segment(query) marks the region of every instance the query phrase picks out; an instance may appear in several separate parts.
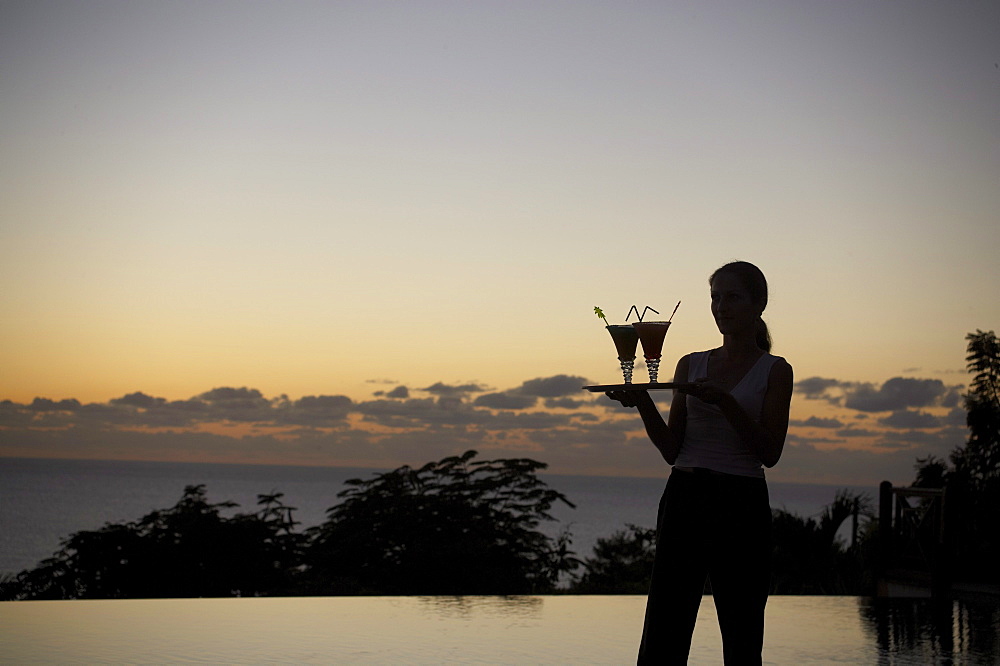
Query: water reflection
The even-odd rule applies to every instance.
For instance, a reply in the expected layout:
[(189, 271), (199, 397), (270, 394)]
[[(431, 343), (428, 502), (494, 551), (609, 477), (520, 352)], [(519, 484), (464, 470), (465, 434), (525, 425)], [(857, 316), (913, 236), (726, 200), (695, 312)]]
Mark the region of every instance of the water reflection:
[(468, 620), (478, 615), (513, 618), (539, 618), (544, 602), (542, 597), (530, 596), (427, 596), (425, 597), (415, 597), (422, 611), (446, 618)]
[(878, 647), (879, 664), (1000, 664), (1000, 604), (995, 600), (869, 599), (860, 599), (859, 608), (865, 630)]

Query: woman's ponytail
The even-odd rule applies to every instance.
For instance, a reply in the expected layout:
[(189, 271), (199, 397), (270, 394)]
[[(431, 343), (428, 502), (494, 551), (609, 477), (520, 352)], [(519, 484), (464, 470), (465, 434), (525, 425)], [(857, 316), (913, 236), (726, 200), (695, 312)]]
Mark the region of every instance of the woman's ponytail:
[(756, 342), (758, 346), (766, 352), (771, 352), (772, 341), (767, 324), (763, 321), (762, 317), (758, 317), (756, 325)]

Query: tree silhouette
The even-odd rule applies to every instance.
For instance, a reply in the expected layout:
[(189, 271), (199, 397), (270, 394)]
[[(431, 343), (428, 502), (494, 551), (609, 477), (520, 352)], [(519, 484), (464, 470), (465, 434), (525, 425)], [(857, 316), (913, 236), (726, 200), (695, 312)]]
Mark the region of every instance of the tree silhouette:
[(37, 567), (4, 582), (0, 597), (7, 599), (76, 599), (195, 597), (246, 595), (276, 593), (288, 588), (298, 557), (301, 537), (293, 533), (292, 508), (281, 505), (279, 493), (260, 497), (262, 508), (257, 514), (239, 514), (231, 518), (222, 517), (221, 511), (236, 506), (230, 502), (212, 504), (207, 501), (204, 486), (186, 486), (181, 500), (171, 509), (153, 511), (135, 522), (108, 524), (98, 530), (77, 532), (62, 542), (60, 550)]
[[(773, 556), (771, 592), (777, 594), (861, 594), (873, 588), (873, 579), (865, 568), (873, 553), (872, 539), (868, 535), (873, 534), (872, 503), (868, 495), (839, 490), (832, 503), (826, 506), (818, 519), (805, 518), (780, 509), (772, 509)], [(645, 594), (648, 590), (655, 548), (655, 530), (628, 525), (628, 529), (597, 540), (593, 556), (583, 560), (583, 572), (570, 587), (570, 592), (581, 594)], [(867, 520), (860, 527), (860, 540), (845, 545), (837, 535), (844, 521), (863, 515)], [(705, 591), (712, 591), (709, 580)], [(684, 547), (683, 543), (667, 547)]]
[(993, 331), (985, 332), (978, 330), (967, 335), (967, 369), (974, 374), (969, 393), (965, 396), (969, 437), (965, 446), (955, 451), (951, 456), (956, 474), (969, 484), (972, 491), (978, 494), (994, 492), (1000, 479), (1000, 343)]
[(560, 493), (549, 488), (535, 474), (547, 465), (526, 458), (474, 462), (475, 450), (451, 457), (415, 469), (405, 466), (369, 480), (349, 479), (349, 488), (338, 494), (344, 501), (328, 510), (328, 521), (308, 532), (310, 541), (303, 578), (305, 588), (329, 594), (512, 594), (552, 591), (560, 575), (575, 568), (578, 563), (570, 552), (568, 535), (553, 540), (537, 530), (540, 520), (553, 520), (548, 512), (556, 500), (574, 506)]
[(584, 573), (571, 586), (570, 591), (579, 594), (647, 594), (655, 551), (655, 529), (642, 528), (629, 523), (625, 530), (617, 531), (609, 537), (597, 539), (592, 556), (583, 561)]
[[(872, 585), (871, 576), (866, 573), (871, 541), (866, 536), (872, 533), (872, 501), (867, 495), (853, 493), (842, 489), (836, 493), (834, 501), (825, 507), (818, 520), (798, 516), (782, 510), (772, 510), (774, 550), (772, 561), (772, 577), (771, 592), (777, 594), (860, 594), (866, 592)], [(860, 540), (849, 544), (843, 544), (837, 535), (844, 522), (857, 516), (867, 517)]]
[(225, 517), (221, 512), (236, 507), (233, 502), (208, 503), (204, 486), (187, 486), (179, 502), (170, 509), (154, 511), (134, 522), (107, 524), (99, 530), (76, 532), (62, 542), (59, 551), (35, 568), (0, 580), (0, 600), (192, 597), (293, 594), (514, 594), (552, 591), (560, 577), (578, 566), (566, 533), (552, 539), (536, 529), (557, 501), (573, 506), (562, 494), (549, 488), (535, 474), (547, 465), (526, 458), (476, 462), (474, 450), (414, 469), (403, 467), (368, 480), (352, 479), (341, 493), (342, 503), (329, 509), (327, 522), (302, 534), (295, 531), (294, 508), (282, 504), (282, 493), (258, 494), (258, 512)]
[(946, 525), (949, 536), (953, 568), (961, 577), (997, 582), (1000, 578), (995, 562), (1000, 558), (1000, 535), (997, 530), (1000, 520), (1000, 343), (994, 331), (967, 333), (967, 370), (973, 374), (969, 392), (965, 394), (966, 420), (969, 430), (967, 442), (953, 450), (949, 457), (951, 465), (936, 456), (918, 458), (916, 479), (913, 485), (921, 487), (942, 487), (946, 489)]

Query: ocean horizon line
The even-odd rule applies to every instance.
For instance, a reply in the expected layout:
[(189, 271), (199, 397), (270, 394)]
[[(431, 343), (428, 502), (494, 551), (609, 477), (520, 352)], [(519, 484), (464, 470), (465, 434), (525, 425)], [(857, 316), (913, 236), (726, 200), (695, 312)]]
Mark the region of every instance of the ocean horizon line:
[[(185, 459), (181, 460), (137, 458), (80, 457), (4, 455), (0, 454), (0, 462), (5, 460), (35, 462), (51, 461), (56, 462), (72, 462), (144, 464), (220, 466), (259, 468), (275, 467), (276, 468), (324, 470), (342, 469), (364, 471), (370, 471), (373, 475), (397, 469), (405, 465), (414, 468), (427, 462), (410, 464), (379, 466), (363, 464), (333, 464), (274, 462), (245, 460), (241, 461), (195, 460)], [(538, 471), (539, 477), (604, 478), (651, 480), (660, 480), (665, 482), (670, 472), (670, 466), (665, 465), (661, 472), (642, 475), (630, 474), (565, 472), (552, 471), (545, 469)], [(793, 481), (768, 478), (767, 483), (788, 486), (837, 487), (856, 489), (861, 488), (871, 488), (877, 491), (878, 483), (846, 483), (826, 481)]]

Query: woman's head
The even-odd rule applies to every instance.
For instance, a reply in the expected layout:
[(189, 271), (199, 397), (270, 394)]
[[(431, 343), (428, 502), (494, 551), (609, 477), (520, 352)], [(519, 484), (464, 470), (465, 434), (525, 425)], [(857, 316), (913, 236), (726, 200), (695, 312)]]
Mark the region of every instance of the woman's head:
[[(715, 293), (718, 282), (737, 286), (742, 289), (749, 300), (749, 305), (753, 312), (756, 339), (757, 345), (766, 351), (770, 351), (772, 343), (768, 329), (760, 316), (766, 307), (768, 300), (768, 288), (766, 279), (761, 270), (749, 262), (737, 261), (726, 264), (715, 271), (709, 279), (709, 283), (713, 290), (713, 313), (719, 322), (719, 315)], [(720, 276), (724, 276), (725, 280), (719, 280)]]

